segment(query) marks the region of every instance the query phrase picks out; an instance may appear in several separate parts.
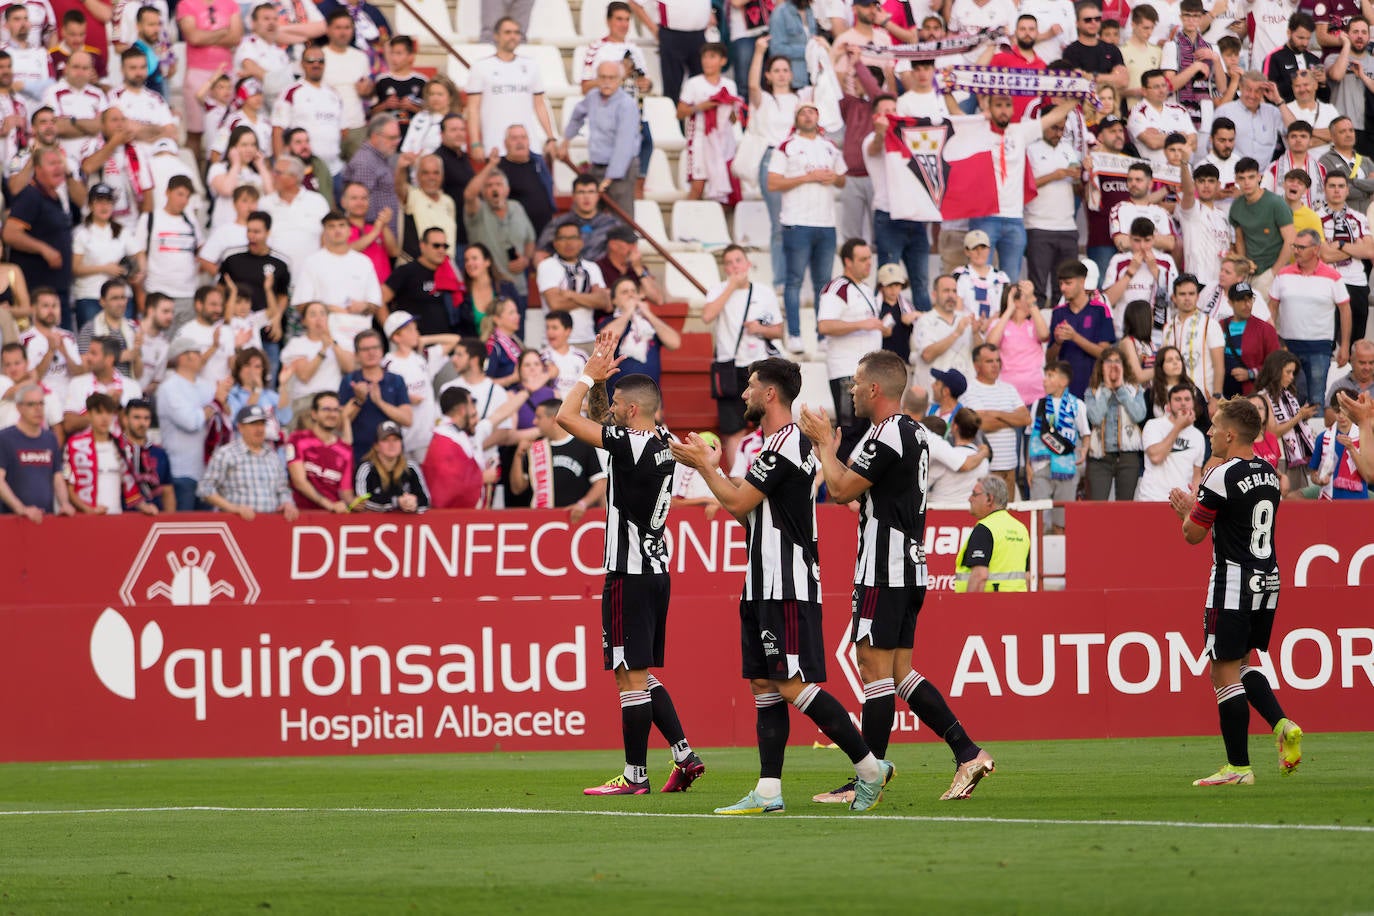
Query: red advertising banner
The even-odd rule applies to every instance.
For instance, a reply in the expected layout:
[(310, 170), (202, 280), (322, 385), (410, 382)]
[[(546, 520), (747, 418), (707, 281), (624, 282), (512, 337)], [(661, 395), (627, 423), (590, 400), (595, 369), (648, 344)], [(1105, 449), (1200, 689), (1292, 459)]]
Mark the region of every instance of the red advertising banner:
[[(12, 584), (0, 600), (3, 761), (619, 747), (619, 710), (599, 646), (600, 532), (595, 521), (573, 530), (559, 512), (433, 513), (408, 520), (309, 517), (293, 527), (277, 517), (247, 523), (218, 516), (186, 516), (153, 524), (142, 518), (0, 522)], [(1178, 524), (1153, 527), (1162, 507), (1120, 506), (1115, 514), (1070, 511), (1069, 592), (974, 596), (932, 591), (921, 614), (916, 660), (978, 740), (1193, 734), (1213, 732), (1216, 713), (1200, 652), (1202, 588), (1210, 552), (1202, 547), (1173, 553)], [(1294, 588), (1290, 564), (1271, 651), (1259, 660), (1291, 714), (1312, 731), (1374, 730), (1374, 634), (1360, 590), (1327, 579), (1370, 552), (1353, 515), (1340, 526), (1304, 524), (1341, 508), (1327, 505), (1285, 512), (1280, 545), (1286, 556), (1310, 554), (1307, 586)], [(743, 574), (743, 533), (734, 523), (681, 511), (673, 515), (674, 573), (668, 663), (659, 676), (671, 688), (692, 741), (699, 746), (752, 744), (754, 711), (739, 673), (736, 603)], [(830, 690), (856, 713), (863, 696), (846, 638), (855, 517), (845, 509), (821, 507)], [(949, 568), (966, 515), (933, 515), (929, 544), (935, 569)], [(930, 740), (908, 711), (898, 717), (896, 740)], [(1079, 572), (1080, 550), (1113, 571)], [(1144, 535), (1159, 537), (1150, 550), (1129, 547)]]

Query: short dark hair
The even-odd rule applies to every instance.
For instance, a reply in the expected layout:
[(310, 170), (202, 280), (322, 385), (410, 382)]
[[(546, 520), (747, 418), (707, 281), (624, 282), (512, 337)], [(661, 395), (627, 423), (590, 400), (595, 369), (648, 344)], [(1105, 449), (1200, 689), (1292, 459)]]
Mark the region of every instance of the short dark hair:
[(999, 352), (999, 348), (996, 344), (984, 342), (974, 347), (971, 353), (971, 358), (975, 363), (983, 351), (990, 350), (993, 352)]
[(88, 20), (82, 11), (75, 9), (69, 9), (62, 15), (61, 25), (64, 27), (69, 24), (77, 24), (86, 25)]
[(573, 322), (571, 314), (565, 311), (545, 311), (545, 322), (552, 321), (558, 324), (567, 330), (571, 330), (573, 326)]
[(1236, 126), (1233, 120), (1227, 117), (1216, 117), (1212, 123), (1212, 134), (1214, 135), (1217, 130), (1223, 129), (1235, 132)]
[[(135, 46), (131, 46), (121, 53), (120, 58), (122, 63), (134, 60), (140, 60), (146, 62), (147, 58), (143, 51)], [(11, 10), (16, 7), (10, 7)]]
[(224, 289), (215, 284), (207, 284), (199, 287), (195, 291), (193, 300), (196, 304), (206, 302), (210, 294), (217, 292), (224, 294)]
[(1063, 360), (1056, 360), (1046, 364), (1045, 371), (1050, 372), (1054, 372), (1060, 375), (1067, 381), (1072, 381), (1073, 372), (1071, 364)]
[(556, 416), (563, 403), (562, 399), (556, 398), (551, 398), (536, 405), (534, 409), (537, 412), (541, 410)]
[(133, 398), (123, 405), (123, 411), (126, 415), (134, 410), (140, 409), (147, 410), (151, 413), (153, 410), (153, 406), (151, 402), (144, 398)]
[(1295, 120), (1288, 125), (1286, 131), (1286, 135), (1290, 136), (1295, 133), (1302, 133), (1313, 134), (1313, 128), (1310, 122), (1303, 120)]
[(1283, 181), (1294, 180), (1298, 181), (1306, 187), (1310, 188), (1312, 184), (1311, 175), (1304, 169), (1293, 168), (1283, 175)]
[(1324, 179), (1324, 184), (1331, 182), (1334, 179), (1348, 182), (1348, 177), (1343, 171), (1332, 171), (1327, 173)]
[[(170, 177), (167, 184), (167, 192), (180, 189), (193, 194), (195, 190), (194, 185), (191, 178), (186, 175), (178, 174)], [(138, 56), (143, 57), (141, 50)]]
[(1133, 23), (1141, 21), (1147, 21), (1158, 23), (1159, 19), (1157, 11), (1149, 4), (1139, 4), (1131, 10), (1130, 18)]
[(1293, 31), (1300, 28), (1304, 28), (1311, 32), (1316, 32), (1316, 23), (1312, 16), (1304, 12), (1299, 11), (1290, 16), (1287, 25), (1288, 31)]
[(1165, 143), (1165, 147), (1173, 146), (1179, 144), (1183, 144), (1187, 143), (1187, 137), (1183, 134), (1179, 132), (1172, 132), (1166, 135)]
[(332, 223), (343, 222), (347, 222), (347, 216), (341, 211), (335, 209), (330, 211), (322, 218), (321, 225), (326, 226)]
[(115, 335), (104, 335), (91, 338), (90, 345), (100, 345), (102, 355), (118, 362), (124, 350), (124, 342), (121, 336)]
[(270, 231), (272, 224), (272, 217), (270, 213), (262, 210), (254, 210), (249, 213), (246, 221), (249, 222), (257, 221), (263, 223), (265, 228)]
[(415, 53), (416, 48), (414, 40), (410, 36), (404, 35), (395, 35), (388, 43), (389, 47), (402, 47), (409, 53)]
[(1238, 175), (1250, 173), (1257, 173), (1261, 170), (1258, 161), (1252, 157), (1246, 156), (1239, 159), (1235, 165), (1234, 174)]
[(1201, 286), (1200, 282), (1194, 274), (1188, 273), (1182, 273), (1175, 280), (1173, 286), (1174, 291), (1178, 290), (1180, 286), (1191, 285), (1196, 289), (1200, 290)]
[(842, 245), (839, 253), (842, 262), (852, 260), (858, 247), (869, 247), (869, 244), (864, 238), (848, 238)]
[(314, 411), (318, 410), (322, 401), (328, 399), (334, 399), (337, 403), (342, 403), (338, 393), (330, 390), (316, 392), (311, 399), (311, 410)]
[(1194, 395), (1194, 389), (1191, 382), (1180, 382), (1170, 387), (1168, 391), (1169, 398), (1172, 398), (1173, 395), (1180, 392), (1185, 392), (1192, 396)]
[(1202, 13), (1206, 10), (1201, 0), (1181, 0), (1179, 7), (1179, 12)]
[(101, 392), (95, 392), (87, 397), (85, 403), (85, 408), (88, 413), (98, 411), (108, 413), (117, 413), (119, 409), (117, 402), (108, 394)]
[(454, 385), (441, 391), (439, 399), (439, 406), (442, 414), (446, 416), (459, 407), (472, 402), (471, 396), (468, 390), (459, 385)]
[(1089, 272), (1087, 266), (1077, 259), (1068, 259), (1061, 262), (1056, 269), (1056, 280), (1062, 280), (1078, 278), (1086, 279)]
[(704, 58), (706, 54), (711, 53), (715, 54), (728, 61), (729, 59), (729, 50), (725, 44), (720, 42), (706, 42), (700, 49), (699, 55)]
[[(1155, 78), (1165, 78), (1167, 84), (1167, 78), (1164, 71), (1160, 69), (1151, 69), (1143, 72), (1140, 79), (1141, 87), (1146, 89), (1150, 81)], [(1147, 5), (1135, 8), (1138, 10), (1150, 9), (1151, 13), (1155, 12)]]
[(458, 342), (457, 347), (463, 349), (466, 354), (471, 358), (484, 359), (486, 355), (486, 345), (479, 337), (462, 337)]
[(356, 353), (360, 349), (363, 342), (369, 339), (376, 339), (385, 351), (386, 345), (381, 333), (374, 328), (367, 328), (358, 332), (354, 337), (354, 349)]
[(612, 2), (608, 3), (606, 9), (606, 19), (609, 20), (612, 14), (619, 12), (624, 12), (632, 14), (632, 10), (628, 3), (623, 0), (612, 0)]
[(736, 251), (748, 257), (748, 251), (739, 244), (732, 243), (723, 249), (721, 253), (722, 257)]
[(961, 406), (951, 418), (952, 424), (961, 438), (968, 439), (973, 439), (981, 428), (982, 422), (981, 416), (971, 408)]
[(1131, 221), (1129, 232), (1131, 237), (1140, 238), (1148, 238), (1153, 237), (1156, 233), (1156, 227), (1154, 221), (1147, 217), (1137, 217)]
[(574, 178), (572, 185), (574, 191), (580, 187), (592, 186), (595, 187), (599, 185), (598, 179), (587, 173), (581, 173)]
[(760, 382), (773, 387), (777, 390), (784, 405), (790, 407), (800, 393), (802, 385), (801, 369), (799, 364), (779, 357), (770, 357), (753, 362), (749, 368), (749, 373), (757, 376)]
[(352, 15), (348, 10), (341, 8), (336, 8), (325, 17), (327, 27), (334, 22), (342, 18), (347, 18), (352, 24)]
[(658, 410), (661, 405), (661, 394), (658, 386), (651, 376), (640, 373), (636, 373), (624, 377), (618, 380), (615, 386), (615, 392), (637, 403), (648, 413), (652, 414)]
[(1148, 162), (1133, 162), (1128, 168), (1128, 174), (1132, 172), (1143, 172), (1147, 178), (1153, 178), (1153, 168)]
[(1220, 176), (1218, 168), (1213, 164), (1204, 162), (1192, 171), (1192, 176), (1195, 182), (1205, 179), (1210, 179), (1219, 180)]
[(121, 278), (111, 278), (102, 283), (99, 294), (101, 299), (105, 298), (111, 291), (122, 288), (127, 289), (129, 284)]

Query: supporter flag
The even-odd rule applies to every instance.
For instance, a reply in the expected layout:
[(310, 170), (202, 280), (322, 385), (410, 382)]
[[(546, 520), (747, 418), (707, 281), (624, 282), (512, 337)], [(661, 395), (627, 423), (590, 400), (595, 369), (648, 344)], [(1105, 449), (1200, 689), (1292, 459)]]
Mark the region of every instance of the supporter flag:
[(938, 222), (949, 169), (941, 155), (952, 129), (948, 122), (919, 118), (888, 117), (888, 129), (885, 135), (885, 161), (889, 195), (889, 218), (896, 220)]
[[(998, 160), (1004, 149), (1002, 138), (992, 130), (990, 123), (983, 116), (958, 117), (957, 126), (952, 128), (942, 150), (947, 172), (944, 190), (940, 203), (941, 219), (950, 220), (997, 216), (1001, 209), (1004, 178), (1008, 173), (1008, 163)], [(1022, 152), (1022, 165), (1024, 201), (1029, 202), (1037, 195), (1032, 171)]]

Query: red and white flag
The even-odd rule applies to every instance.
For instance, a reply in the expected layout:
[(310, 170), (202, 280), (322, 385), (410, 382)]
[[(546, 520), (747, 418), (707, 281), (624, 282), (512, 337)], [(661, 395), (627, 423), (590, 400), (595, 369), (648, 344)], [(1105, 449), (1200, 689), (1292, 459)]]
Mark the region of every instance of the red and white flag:
[(905, 118), (888, 116), (889, 126), (884, 141), (890, 219), (938, 223), (949, 170), (941, 154), (952, 130), (948, 122), (921, 118)]
[[(948, 170), (940, 206), (942, 220), (952, 220), (1006, 215), (1020, 217), (1024, 204), (1037, 196), (1033, 174), (1026, 161), (1025, 146), (1014, 138), (995, 132), (985, 117), (978, 115), (956, 118), (950, 135), (942, 149)], [(1019, 130), (1021, 124), (1008, 125), (1008, 131)], [(1039, 126), (1037, 120), (1029, 123)]]

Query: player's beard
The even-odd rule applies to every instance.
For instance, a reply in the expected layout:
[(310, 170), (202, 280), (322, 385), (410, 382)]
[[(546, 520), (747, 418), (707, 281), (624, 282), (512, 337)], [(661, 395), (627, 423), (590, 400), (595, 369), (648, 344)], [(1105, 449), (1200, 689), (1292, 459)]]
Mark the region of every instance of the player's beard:
[(765, 413), (764, 408), (746, 402), (744, 417), (745, 421), (755, 425), (759, 425), (764, 417)]

